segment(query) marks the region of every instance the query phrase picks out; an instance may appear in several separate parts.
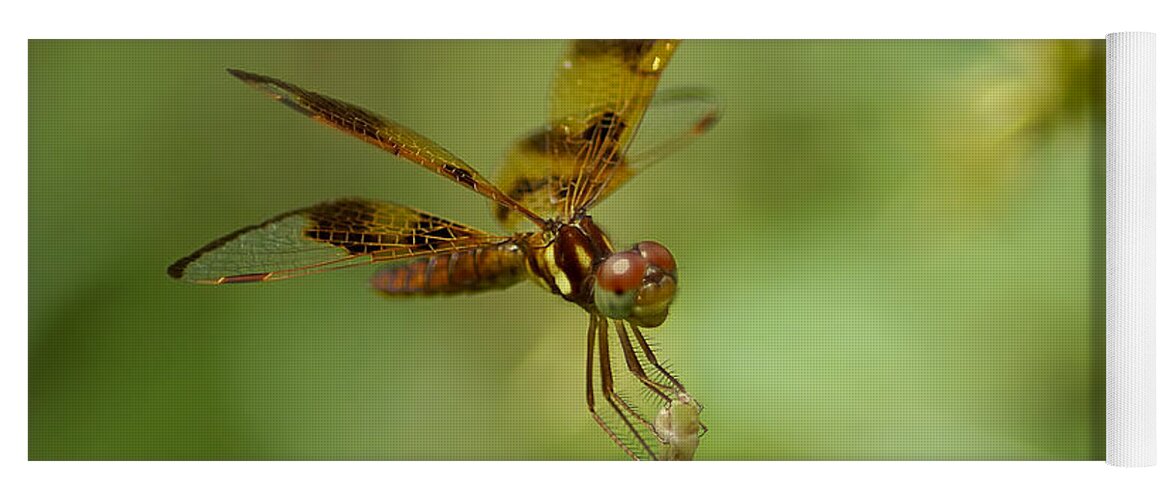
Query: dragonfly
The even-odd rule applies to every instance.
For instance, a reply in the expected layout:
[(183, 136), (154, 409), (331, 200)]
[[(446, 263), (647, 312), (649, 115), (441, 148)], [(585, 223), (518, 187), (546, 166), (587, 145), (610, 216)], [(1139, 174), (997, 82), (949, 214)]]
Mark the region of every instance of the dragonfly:
[[(644, 241), (619, 249), (587, 212), (640, 172), (709, 132), (720, 118), (720, 107), (705, 91), (692, 89), (656, 92), (660, 80), (680, 41), (676, 40), (581, 40), (572, 42), (556, 65), (550, 96), (548, 123), (514, 142), (493, 183), (466, 162), (431, 139), (366, 109), (275, 78), (231, 68), (228, 73), (304, 116), (362, 140), (443, 177), (491, 201), (495, 218), (513, 234), (487, 232), (400, 204), (356, 198), (334, 200), (280, 214), (217, 239), (173, 263), (166, 272), (176, 280), (209, 285), (269, 282), (358, 266), (383, 263), (370, 280), (374, 289), (390, 297), (440, 295), (500, 289), (528, 280), (581, 308), (589, 316), (586, 331), (586, 406), (594, 421), (628, 457), (658, 459), (653, 438), (670, 447), (673, 439), (616, 390), (612, 335), (628, 371), (652, 398), (667, 407), (681, 400), (692, 401), (684, 386), (657, 357), (643, 330), (663, 325), (678, 289), (679, 269), (673, 254), (659, 242)], [(631, 148), (644, 121), (653, 121), (651, 138)], [(535, 226), (526, 231), (516, 229), (520, 224)]]

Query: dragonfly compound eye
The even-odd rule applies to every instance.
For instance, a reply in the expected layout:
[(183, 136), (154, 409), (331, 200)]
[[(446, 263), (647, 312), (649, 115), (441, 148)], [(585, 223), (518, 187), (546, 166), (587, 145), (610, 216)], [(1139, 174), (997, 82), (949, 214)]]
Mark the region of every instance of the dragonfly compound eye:
[(656, 243), (644, 241), (630, 250), (613, 254), (600, 265), (597, 272), (594, 294), (595, 304), (601, 313), (613, 319), (624, 319), (644, 327), (654, 327), (663, 323), (677, 288), (674, 259), (666, 249)]
[(674, 257), (668, 249), (659, 243), (652, 241), (645, 241), (635, 245), (634, 250), (640, 253), (651, 264), (668, 273), (674, 273), (676, 270), (676, 263)]
[(613, 254), (600, 265), (596, 274), (595, 303), (601, 313), (611, 318), (618, 319), (626, 319), (634, 308), (637, 296), (649, 266), (649, 262), (636, 251), (625, 251)]
[(665, 273), (652, 266), (648, 271), (647, 275), (635, 298), (634, 305), (631, 311), (629, 320), (643, 327), (655, 327), (661, 325), (667, 317), (668, 309), (674, 298), (677, 288), (677, 280), (673, 273)]

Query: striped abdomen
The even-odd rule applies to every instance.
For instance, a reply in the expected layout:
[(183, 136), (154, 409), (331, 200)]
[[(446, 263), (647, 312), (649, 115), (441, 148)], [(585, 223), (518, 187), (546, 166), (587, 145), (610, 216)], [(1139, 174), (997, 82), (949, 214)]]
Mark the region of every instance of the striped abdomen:
[(408, 261), (381, 269), (372, 277), (372, 284), (377, 290), (390, 296), (445, 294), (478, 291), (495, 288), (503, 288), (521, 281), (525, 276), (525, 262), (523, 252), (515, 242), (506, 243)]

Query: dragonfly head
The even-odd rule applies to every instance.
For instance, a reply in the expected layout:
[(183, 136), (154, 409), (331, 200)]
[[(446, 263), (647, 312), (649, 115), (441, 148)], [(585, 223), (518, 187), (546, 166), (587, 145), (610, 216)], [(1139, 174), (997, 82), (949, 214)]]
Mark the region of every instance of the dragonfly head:
[(675, 259), (665, 247), (656, 242), (644, 241), (627, 250), (612, 254), (597, 267), (595, 279), (594, 300), (598, 310), (609, 318), (627, 320), (641, 327), (657, 327), (665, 321), (669, 306), (673, 300), (677, 289), (677, 271)]

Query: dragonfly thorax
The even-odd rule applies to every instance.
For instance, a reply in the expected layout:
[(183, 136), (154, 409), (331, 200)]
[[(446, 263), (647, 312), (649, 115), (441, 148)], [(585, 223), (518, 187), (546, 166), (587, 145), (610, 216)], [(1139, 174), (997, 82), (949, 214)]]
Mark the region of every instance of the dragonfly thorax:
[(613, 253), (613, 248), (607, 235), (587, 216), (570, 223), (565, 223), (538, 235), (542, 241), (536, 245), (530, 245), (529, 268), (533, 275), (542, 286), (570, 301), (591, 310), (593, 302), (594, 272), (603, 260)]

